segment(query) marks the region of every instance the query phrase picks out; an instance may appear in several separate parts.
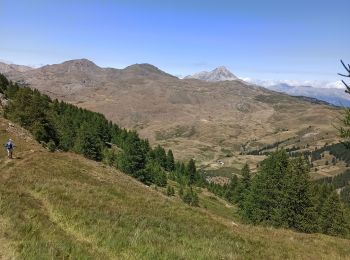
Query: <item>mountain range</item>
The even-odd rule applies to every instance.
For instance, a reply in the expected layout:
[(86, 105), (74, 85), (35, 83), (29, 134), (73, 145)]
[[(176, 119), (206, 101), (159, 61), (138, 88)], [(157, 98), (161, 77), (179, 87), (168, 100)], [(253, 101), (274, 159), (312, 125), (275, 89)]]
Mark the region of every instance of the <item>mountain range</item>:
[[(285, 93), (292, 96), (301, 96), (308, 97), (324, 101), (336, 106), (346, 107), (350, 107), (350, 95), (346, 95), (344, 92), (344, 89), (338, 87), (334, 88), (328, 87), (326, 83), (325, 86), (320, 87), (320, 84), (316, 87), (309, 85), (294, 85), (291, 83), (280, 82), (276, 81), (274, 82), (259, 80), (253, 80), (247, 79), (247, 83), (249, 83), (262, 86), (268, 89), (273, 90), (279, 92)], [(185, 79), (191, 78), (209, 82), (222, 81), (239, 80), (236, 76), (225, 67), (219, 67), (210, 72), (202, 72), (196, 73), (192, 75), (186, 76)]]
[(0, 71), (14, 81), (38, 89), (52, 97), (104, 114), (109, 119), (124, 127), (137, 130), (141, 136), (150, 140), (151, 144), (160, 144), (167, 148), (172, 148), (178, 159), (196, 157), (198, 162), (204, 165), (229, 153), (239, 153), (243, 150), (255, 149), (267, 145), (288, 140), (300, 144), (312, 146), (321, 146), (336, 139), (336, 130), (330, 125), (339, 113), (339, 110), (323, 104), (302, 98), (293, 97), (238, 80), (214, 81), (212, 79), (223, 79), (222, 75), (227, 74), (230, 79), (235, 78), (223, 68), (216, 70), (211, 80), (196, 80), (192, 78), (180, 79), (165, 72), (150, 64), (135, 64), (122, 69), (102, 68), (85, 58), (36, 68), (24, 69), (11, 65), (11, 69), (3, 65), (0, 66)]
[(323, 101), (327, 102), (336, 106), (345, 107), (350, 107), (350, 95), (346, 94), (345, 93), (344, 89), (332, 88), (317, 88), (310, 86), (295, 86), (283, 83), (273, 85), (265, 87), (267, 88), (276, 91), (285, 93), (289, 95), (296, 96), (302, 96), (315, 98)]

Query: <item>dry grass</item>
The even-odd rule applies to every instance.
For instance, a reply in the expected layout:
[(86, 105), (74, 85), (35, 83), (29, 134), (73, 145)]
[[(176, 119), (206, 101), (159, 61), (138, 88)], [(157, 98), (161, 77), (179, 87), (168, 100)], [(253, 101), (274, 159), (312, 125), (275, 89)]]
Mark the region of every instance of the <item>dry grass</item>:
[[(185, 205), (177, 196), (170, 198), (163, 195), (164, 190), (151, 188), (143, 185), (116, 170), (69, 153), (49, 153), (34, 143), (16, 128), (11, 128), (11, 134), (5, 132), (0, 138), (2, 144), (10, 135), (17, 143), (16, 159), (12, 161), (5, 159), (5, 150), (0, 150), (0, 246), (2, 258), (41, 259), (171, 259), (327, 259), (350, 258), (350, 240), (315, 234), (311, 235), (296, 233), (291, 231), (245, 225), (240, 223), (236, 208), (206, 191), (197, 190), (200, 194), (200, 208), (192, 208)], [(0, 118), (0, 129), (8, 124)]]

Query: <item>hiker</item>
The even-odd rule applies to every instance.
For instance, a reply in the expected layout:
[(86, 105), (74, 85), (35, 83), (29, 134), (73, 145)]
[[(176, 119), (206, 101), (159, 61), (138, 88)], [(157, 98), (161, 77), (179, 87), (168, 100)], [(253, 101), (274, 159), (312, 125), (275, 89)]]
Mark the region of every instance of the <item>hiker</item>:
[(15, 146), (12, 140), (13, 139), (9, 139), (7, 143), (6, 142), (5, 146), (7, 150), (9, 160), (10, 159), (14, 158), (12, 157), (13, 153), (13, 149)]

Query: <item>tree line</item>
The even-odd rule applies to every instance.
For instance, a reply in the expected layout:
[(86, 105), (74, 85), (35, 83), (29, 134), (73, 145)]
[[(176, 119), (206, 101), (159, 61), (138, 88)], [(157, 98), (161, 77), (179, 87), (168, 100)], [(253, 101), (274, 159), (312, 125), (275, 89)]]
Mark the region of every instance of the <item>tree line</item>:
[(102, 161), (121, 170), (147, 185), (155, 184), (164, 188), (167, 184), (168, 176), (182, 185), (184, 189), (183, 200), (192, 205), (199, 204), (191, 202), (199, 199), (190, 186), (195, 185), (201, 181), (193, 159), (186, 164), (182, 162), (176, 162), (171, 150), (166, 151), (162, 146), (151, 147), (148, 140), (140, 138), (136, 131), (130, 131), (122, 128), (106, 119), (104, 115), (74, 106), (63, 101), (53, 100), (46, 95), (42, 94), (37, 90), (26, 87), (20, 87), (16, 84), (6, 79), (6, 77), (0, 74), (0, 91), (8, 100), (8, 104), (4, 109), (4, 116), (31, 132), (36, 140), (52, 151), (58, 150), (75, 152), (93, 160)]
[[(309, 163), (304, 157), (293, 158), (289, 156), (287, 152), (282, 149), (272, 153), (268, 158), (261, 162), (257, 174), (252, 175), (248, 165), (245, 165), (241, 171), (241, 177), (233, 176), (229, 184), (223, 186), (216, 184), (209, 184), (208, 189), (218, 195), (239, 206), (239, 211), (242, 219), (251, 224), (259, 224), (292, 229), (302, 232), (311, 233), (318, 232), (331, 235), (339, 235), (346, 236), (349, 232), (349, 209), (346, 209), (335, 189), (334, 185), (326, 183), (316, 183), (311, 181), (309, 175), (310, 168)], [(349, 193), (348, 189), (345, 190)]]

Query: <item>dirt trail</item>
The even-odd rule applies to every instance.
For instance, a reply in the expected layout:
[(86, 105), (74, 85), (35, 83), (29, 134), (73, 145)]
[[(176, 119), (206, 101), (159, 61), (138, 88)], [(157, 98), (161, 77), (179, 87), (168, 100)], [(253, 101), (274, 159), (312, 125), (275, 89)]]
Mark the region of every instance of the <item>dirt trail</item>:
[(60, 215), (55, 212), (53, 206), (43, 197), (38, 193), (32, 191), (28, 191), (31, 196), (40, 204), (45, 213), (52, 223), (60, 229), (69, 237), (76, 241), (78, 241), (82, 244), (85, 244), (89, 251), (91, 251), (92, 255), (98, 255), (104, 259), (114, 259), (117, 257), (109, 252), (97, 246), (98, 243), (91, 237), (85, 235), (72, 226), (67, 223), (62, 222)]

